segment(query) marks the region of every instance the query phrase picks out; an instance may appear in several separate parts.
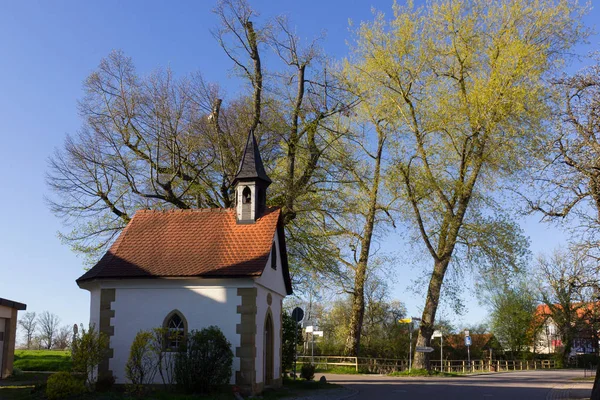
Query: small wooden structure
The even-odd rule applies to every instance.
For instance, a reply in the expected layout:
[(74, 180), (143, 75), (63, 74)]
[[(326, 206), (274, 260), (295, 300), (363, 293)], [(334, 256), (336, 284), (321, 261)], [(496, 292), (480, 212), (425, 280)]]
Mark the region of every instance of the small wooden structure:
[(6, 378), (12, 374), (13, 368), (14, 353), (16, 337), (17, 317), (17, 312), (26, 309), (26, 305), (21, 303), (2, 298), (0, 298), (0, 379)]

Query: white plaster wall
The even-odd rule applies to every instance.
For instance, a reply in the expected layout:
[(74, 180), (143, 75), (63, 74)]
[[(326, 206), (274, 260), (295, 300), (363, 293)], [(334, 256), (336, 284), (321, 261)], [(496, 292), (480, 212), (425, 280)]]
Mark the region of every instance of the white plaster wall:
[[(256, 379), (256, 383), (264, 382), (264, 339), (265, 341), (264, 331), (267, 312), (270, 309), (272, 315), (274, 339), (274, 369), (273, 376), (276, 380), (281, 374), (280, 348), (281, 346), (280, 336), (281, 314), (281, 301), (284, 297), (270, 290), (257, 284), (257, 309), (256, 322), (257, 326), (256, 347), (257, 352), (255, 361)], [(270, 307), (267, 302), (267, 294), (271, 292), (272, 300)]]
[[(110, 368), (115, 376), (117, 383), (126, 383), (125, 368), (131, 344), (137, 332), (162, 326), (165, 318), (170, 312), (176, 309), (182, 313), (188, 324), (188, 331), (201, 329), (214, 324), (219, 327), (231, 344), (231, 349), (235, 356), (235, 348), (241, 345), (239, 336), (236, 332), (236, 325), (240, 323), (241, 318), (237, 311), (237, 306), (241, 304), (241, 297), (237, 296), (237, 287), (252, 286), (252, 281), (248, 279), (243, 282), (237, 279), (207, 282), (199, 280), (194, 282), (171, 280), (160, 281), (152, 280), (130, 282), (124, 281), (110, 283), (104, 281), (102, 287), (116, 287), (115, 301), (112, 306), (115, 313), (112, 324), (115, 328), (114, 334), (111, 338), (111, 346), (114, 350), (114, 355), (110, 362)], [(235, 371), (239, 369), (239, 358), (234, 356), (231, 383), (235, 381)], [(157, 374), (154, 382), (161, 383), (160, 378)]]
[(12, 308), (4, 306), (0, 306), (0, 318), (11, 318), (12, 314)]
[(277, 259), (277, 267), (275, 270), (271, 268), (271, 260), (272, 254), (270, 254), (269, 258), (262, 274), (259, 278), (256, 279), (256, 283), (275, 292), (281, 296), (285, 296), (287, 294), (284, 280), (282, 271), (281, 254), (280, 250), (279, 245), (278, 235), (276, 233), (274, 240), (277, 251), (278, 258)]
[[(255, 361), (256, 379), (257, 384), (264, 381), (264, 326), (268, 309), (270, 308), (272, 315), (274, 328), (274, 378), (277, 379), (281, 373), (280, 349), (281, 345), (280, 341), (281, 307), (281, 301), (286, 294), (285, 282), (283, 278), (281, 258), (278, 235), (276, 234), (274, 240), (275, 245), (277, 249), (277, 267), (275, 270), (271, 268), (271, 258), (273, 254), (270, 255), (262, 275), (255, 280), (257, 288), (257, 314), (256, 318), (257, 328), (256, 347), (257, 345), (257, 356)], [(272, 305), (269, 307), (267, 303), (267, 293), (271, 293), (272, 299)]]
[[(100, 304), (100, 288), (98, 284), (93, 287), (89, 288), (90, 294), (90, 325), (94, 326), (97, 331), (99, 328)], [(89, 327), (85, 327), (86, 329)]]

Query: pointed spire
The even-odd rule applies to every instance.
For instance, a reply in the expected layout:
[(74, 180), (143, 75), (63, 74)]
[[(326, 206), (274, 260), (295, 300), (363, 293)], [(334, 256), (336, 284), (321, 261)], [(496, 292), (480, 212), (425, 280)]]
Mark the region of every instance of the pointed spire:
[(233, 180), (233, 184), (240, 180), (264, 180), (268, 185), (272, 182), (266, 173), (255, 137), (253, 132), (249, 132), (246, 145), (238, 170), (234, 179)]

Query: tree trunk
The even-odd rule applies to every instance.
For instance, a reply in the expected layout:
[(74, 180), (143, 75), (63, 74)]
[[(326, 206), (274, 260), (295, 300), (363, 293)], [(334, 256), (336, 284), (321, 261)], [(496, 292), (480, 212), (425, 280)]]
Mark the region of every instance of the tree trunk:
[(594, 381), (594, 383), (591, 395), (590, 400), (600, 400), (600, 361), (597, 366), (596, 373)]
[[(434, 261), (434, 269), (431, 278), (426, 299), (426, 303), (423, 312), (419, 329), (416, 346), (431, 346), (431, 338), (434, 328), (435, 316), (437, 311), (443, 280), (449, 263), (449, 259)], [(413, 368), (418, 369), (430, 369), (429, 361), (430, 357), (430, 353), (419, 353), (415, 351), (413, 359)]]
[(354, 292), (352, 296), (352, 307), (350, 323), (350, 331), (346, 343), (345, 354), (353, 356), (358, 356), (360, 348), (360, 342), (363, 323), (365, 306), (364, 297), (364, 288), (366, 273), (366, 264), (359, 263), (357, 267), (355, 278)]
[(365, 306), (364, 297), (364, 288), (372, 238), (375, 226), (375, 219), (377, 211), (378, 191), (380, 178), (382, 153), (386, 136), (378, 129), (378, 143), (377, 152), (374, 158), (375, 162), (372, 185), (370, 189), (368, 208), (364, 228), (364, 233), (361, 238), (360, 243), (361, 248), (359, 257), (355, 272), (355, 281), (354, 283), (352, 313), (350, 323), (350, 330), (345, 349), (345, 353), (352, 356), (358, 356), (360, 348), (360, 338), (362, 330)]

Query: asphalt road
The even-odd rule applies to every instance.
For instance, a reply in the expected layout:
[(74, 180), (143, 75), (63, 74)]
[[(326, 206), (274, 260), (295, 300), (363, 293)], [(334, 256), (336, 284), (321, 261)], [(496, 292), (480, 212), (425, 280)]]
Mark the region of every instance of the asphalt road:
[(589, 398), (592, 386), (592, 381), (572, 381), (577, 377), (583, 377), (583, 370), (538, 370), (476, 375), (460, 377), (436, 378), (401, 378), (375, 375), (340, 375), (326, 374), (326, 378), (330, 382), (339, 384), (352, 390), (353, 394), (345, 397), (349, 400), (420, 399), (444, 399), (452, 400), (472, 399), (543, 400), (568, 399), (582, 399)]

